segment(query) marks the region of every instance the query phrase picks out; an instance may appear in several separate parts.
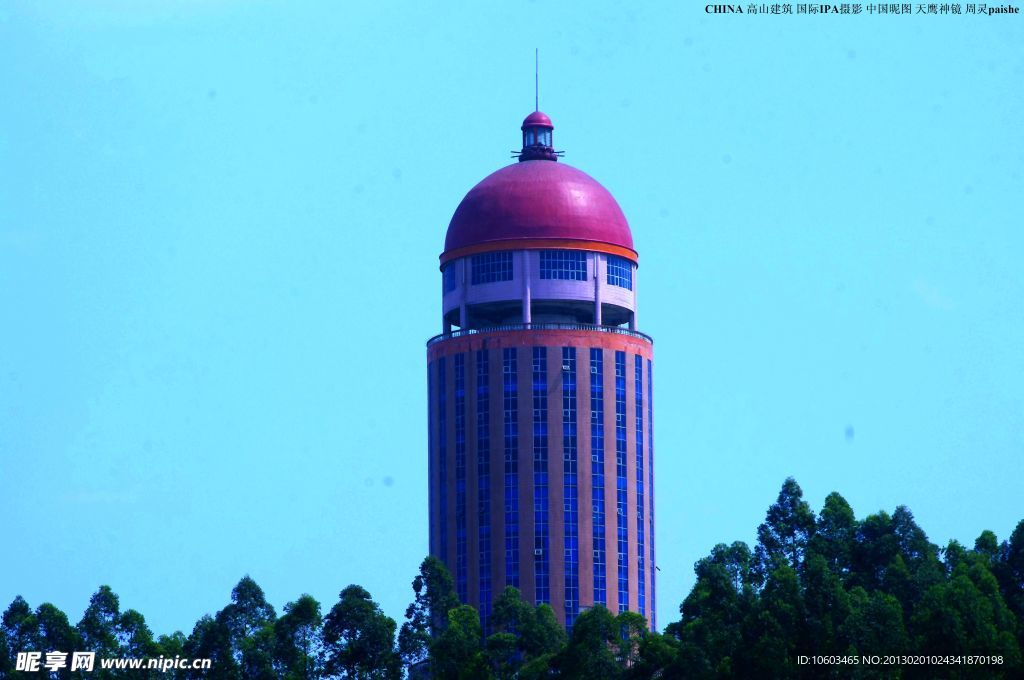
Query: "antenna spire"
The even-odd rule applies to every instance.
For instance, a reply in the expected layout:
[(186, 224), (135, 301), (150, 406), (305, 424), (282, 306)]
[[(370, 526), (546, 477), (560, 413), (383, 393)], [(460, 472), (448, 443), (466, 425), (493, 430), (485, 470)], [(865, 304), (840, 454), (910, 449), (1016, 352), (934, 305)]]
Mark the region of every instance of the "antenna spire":
[(535, 48), (535, 111), (539, 111), (539, 48)]

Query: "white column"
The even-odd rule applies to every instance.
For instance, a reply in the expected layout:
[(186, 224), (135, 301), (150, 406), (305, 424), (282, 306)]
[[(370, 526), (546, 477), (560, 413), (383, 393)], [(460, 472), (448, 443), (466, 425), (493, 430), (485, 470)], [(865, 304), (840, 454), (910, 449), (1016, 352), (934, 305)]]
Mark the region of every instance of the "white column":
[(633, 309), (629, 324), (629, 329), (635, 331), (637, 330), (637, 313), (638, 305), (637, 307), (638, 275), (638, 267), (633, 267), (632, 272), (632, 284)]
[(601, 304), (601, 279), (602, 281), (601, 270), (602, 256), (596, 253), (593, 254), (594, 272), (594, 295), (595, 301), (594, 322), (597, 326), (602, 324)]
[(459, 291), (460, 295), (459, 314), (459, 321), (460, 329), (464, 330), (467, 326), (468, 321), (467, 316), (467, 307), (466, 300), (468, 295), (469, 277), (468, 270), (471, 265), (469, 256), (460, 260), (459, 265)]

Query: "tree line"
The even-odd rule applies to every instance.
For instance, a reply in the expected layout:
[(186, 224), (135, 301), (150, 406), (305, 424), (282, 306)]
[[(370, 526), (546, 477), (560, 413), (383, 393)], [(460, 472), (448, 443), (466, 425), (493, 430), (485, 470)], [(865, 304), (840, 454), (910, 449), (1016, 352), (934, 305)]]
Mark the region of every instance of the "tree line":
[[(983, 531), (970, 549), (954, 540), (942, 548), (930, 542), (905, 506), (859, 519), (841, 495), (832, 492), (815, 515), (794, 479), (787, 479), (757, 532), (757, 544), (719, 544), (695, 565), (696, 583), (679, 608), (680, 618), (660, 633), (649, 631), (643, 616), (630, 612), (615, 614), (600, 605), (583, 611), (567, 634), (548, 605), (532, 606), (513, 588), (506, 588), (493, 603), (490, 634), (485, 637), (477, 610), (458, 601), (451, 575), (437, 558), (426, 557), (412, 583), (413, 597), (400, 628), (360, 585), (347, 586), (327, 612), (315, 598), (303, 594), (277, 614), (256, 582), (246, 575), (232, 591), (230, 603), (214, 615), (201, 617), (190, 634), (153, 635), (139, 611), (121, 610), (118, 596), (106, 585), (97, 590), (77, 625), (51, 603), (34, 608), (18, 596), (5, 611), (0, 624), (0, 678), (149, 678), (249, 680), (293, 680), (435, 678), (448, 680), (560, 678), (614, 680), (710, 678), (917, 678), (1024, 677), (1024, 519), (1002, 543), (991, 531)], [(15, 670), (18, 651), (95, 651), (97, 658), (210, 658), (212, 669), (71, 671), (69, 666), (36, 674)], [(870, 665), (859, 660), (876, 655), (963, 658), (943, 665)], [(847, 663), (824, 666), (800, 661), (801, 655), (848, 659)], [(987, 662), (967, 665), (967, 656)]]

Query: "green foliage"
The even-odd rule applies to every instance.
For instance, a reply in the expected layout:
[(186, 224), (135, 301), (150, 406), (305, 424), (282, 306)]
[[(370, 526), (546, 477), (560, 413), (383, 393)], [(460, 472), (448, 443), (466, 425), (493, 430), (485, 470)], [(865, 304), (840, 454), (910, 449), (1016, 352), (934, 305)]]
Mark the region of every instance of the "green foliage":
[(802, 561), (806, 550), (816, 530), (816, 522), (814, 514), (807, 502), (802, 499), (802, 490), (794, 479), (791, 477), (786, 479), (775, 503), (769, 508), (765, 521), (757, 528), (758, 544), (755, 551), (756, 563), (756, 572), (762, 581), (777, 567), (785, 563), (796, 571)]
[(634, 665), (626, 669), (624, 680), (645, 680), (658, 677), (667, 679), (680, 676), (680, 671), (676, 670), (675, 665), (680, 657), (679, 645), (674, 638), (656, 633), (644, 631), (637, 646), (637, 653)]
[(792, 675), (796, 665), (796, 656), (806, 638), (804, 627), (806, 614), (796, 570), (781, 562), (769, 575), (763, 590), (749, 617), (744, 622), (744, 635), (750, 650), (741, 658), (744, 662), (738, 667), (746, 669), (745, 675), (752, 677), (767, 677)]
[(823, 508), (819, 514), (815, 534), (811, 539), (810, 546), (815, 553), (825, 559), (827, 565), (830, 570), (844, 580), (849, 577), (851, 571), (855, 541), (859, 525), (855, 518), (853, 510), (844, 498), (836, 492), (832, 492), (826, 497)]
[(640, 645), (648, 629), (646, 619), (638, 613), (628, 611), (619, 613), (616, 619), (619, 631), (619, 637), (617, 659), (620, 665), (625, 668), (630, 668), (636, 665), (639, 659)]
[(428, 556), (421, 564), (419, 572), (412, 582), (414, 600), (406, 610), (405, 619), (399, 634), (398, 648), (404, 663), (410, 666), (423, 662), (427, 659), (432, 641), (445, 631), (448, 621), (448, 612), (459, 605), (458, 599), (451, 574), (440, 560), (433, 556)]
[(443, 680), (472, 680), (489, 677), (489, 664), (482, 647), (482, 630), (478, 613), (474, 608), (468, 605), (462, 605), (448, 611), (448, 624), (438, 639), (431, 646), (431, 661), (432, 677)]
[(579, 614), (574, 624), (569, 641), (565, 648), (552, 659), (552, 666), (557, 672), (559, 677), (574, 680), (586, 680), (592, 678), (599, 678), (613, 680), (622, 676), (623, 670), (616, 655), (620, 648), (620, 627), (616, 617), (602, 605), (597, 605)]
[[(223, 624), (227, 631), (235, 660), (240, 664), (244, 662), (250, 667), (250, 673), (254, 672), (253, 664), (268, 665), (264, 647), (266, 643), (265, 636), (260, 635), (265, 627), (272, 624), (276, 618), (274, 608), (266, 602), (265, 596), (259, 585), (250, 576), (244, 576), (231, 592), (232, 602), (217, 614), (217, 621)], [(248, 654), (249, 660), (244, 659)]]
[[(81, 639), (75, 630), (70, 624), (66, 615), (52, 604), (44, 603), (38, 607), (35, 613), (35, 618), (39, 628), (39, 649), (45, 651), (53, 650), (66, 651), (70, 653), (77, 649), (82, 649)], [(68, 666), (56, 672), (56, 677), (63, 679), (72, 677)]]
[(322, 677), (324, 658), (321, 608), (319, 603), (311, 596), (307, 594), (285, 605), (285, 613), (274, 623), (275, 647), (274, 663), (278, 676), (287, 680), (312, 680)]
[[(103, 585), (93, 596), (76, 629), (80, 641), (76, 649), (96, 652), (97, 657), (126, 658), (158, 657), (162, 652), (140, 612), (130, 609), (121, 613), (119, 599), (109, 586)], [(122, 678), (158, 678), (161, 673), (154, 669), (131, 670), (127, 669), (103, 669), (98, 667), (88, 675), (102, 680)], [(55, 650), (63, 647), (50, 647)]]
[(323, 636), (327, 656), (326, 667), (329, 674), (353, 680), (397, 680), (401, 674), (401, 661), (395, 645), (396, 622), (384, 614), (365, 589), (357, 585), (351, 585), (341, 591), (339, 601), (324, 619)]
[(745, 543), (736, 542), (729, 546), (719, 544), (713, 548), (710, 556), (698, 561), (694, 567), (698, 580), (680, 608), (682, 620), (668, 626), (666, 633), (683, 642), (679, 664), (691, 669), (697, 677), (714, 674), (726, 674), (733, 664), (733, 654), (742, 646), (743, 623), (750, 615), (756, 601), (754, 585), (753, 555)]
[(850, 615), (851, 607), (849, 596), (843, 587), (840, 575), (830, 569), (826, 558), (812, 551), (805, 561), (800, 582), (804, 611), (805, 636), (802, 641), (807, 649), (815, 650), (815, 653), (825, 655), (841, 655), (846, 649), (840, 634), (840, 628)]
[(7, 656), (0, 660), (0, 668), (3, 672), (3, 677), (18, 680), (27, 677), (26, 673), (15, 671), (15, 659), (18, 652), (42, 649), (38, 636), (38, 623), (34, 614), (29, 605), (21, 596), (17, 596), (4, 613), (0, 622), (0, 631), (2, 635)]
[(171, 658), (184, 655), (184, 647), (187, 639), (179, 630), (170, 635), (163, 635), (159, 636), (156, 643), (157, 647), (157, 656), (163, 656), (166, 658)]
[[(954, 541), (943, 551), (929, 541), (907, 507), (898, 506), (892, 515), (880, 511), (858, 522), (847, 502), (837, 493), (830, 494), (816, 520), (794, 480), (788, 478), (760, 528), (752, 565), (744, 544), (720, 545), (696, 565), (697, 583), (682, 605), (680, 622), (669, 625), (665, 633), (676, 640), (675, 659), (664, 666), (663, 678), (803, 677), (812, 671), (796, 664), (798, 655), (972, 654), (1003, 657), (1003, 665), (983, 668), (986, 676), (1015, 677), (1024, 673), (1021, 660), (1020, 594), (1024, 591), (1024, 521), (1009, 540), (1000, 545), (992, 532), (983, 532), (970, 551)], [(936, 669), (907, 668), (908, 677), (934, 677)], [(856, 669), (856, 677), (872, 677), (876, 670)]]
[(891, 595), (878, 590), (870, 594), (860, 586), (856, 586), (848, 593), (849, 613), (840, 625), (840, 633), (846, 648), (844, 653), (875, 655), (904, 654), (910, 651), (907, 632), (904, 624), (902, 608), (898, 600)]
[[(119, 630), (121, 617), (119, 599), (109, 586), (104, 585), (91, 597), (90, 602), (77, 628), (82, 640), (83, 648), (96, 652), (97, 656), (112, 657), (117, 655), (119, 650)], [(110, 672), (98, 671), (98, 677), (113, 677)]]
[(996, 580), (987, 566), (987, 556), (983, 554), (969, 555), (958, 564), (948, 582), (938, 584), (929, 589), (913, 616), (912, 623), (918, 639), (918, 649), (925, 654), (939, 654), (1003, 655), (1013, 665), (1020, 665), (1020, 650), (1015, 638), (1018, 622), (1003, 600)]
[(515, 635), (517, 642), (517, 658), (520, 666), (529, 663), (537, 658), (555, 653), (563, 647), (567, 639), (565, 629), (558, 622), (551, 607), (546, 604), (541, 604), (536, 607), (525, 601), (515, 587), (507, 587), (493, 604), (491, 622), (493, 630)]
[(518, 658), (518, 637), (511, 633), (498, 632), (491, 635), (486, 639), (484, 653), (490, 673), (497, 680), (507, 680), (515, 677), (521, 665)]
[[(76, 627), (51, 603), (34, 609), (17, 596), (0, 618), (0, 679), (21, 680), (43, 676), (14, 670), (17, 651), (95, 651), (98, 658), (210, 658), (213, 669), (158, 674), (152, 671), (102, 670), (71, 673), (68, 668), (47, 675), (54, 679), (119, 678), (250, 680), (387, 680), (436, 678), (442, 680), (669, 680), (726, 678), (899, 677), (913, 678), (1024, 677), (1024, 520), (1001, 543), (992, 531), (982, 531), (970, 549), (954, 540), (941, 550), (931, 542), (905, 506), (859, 519), (839, 493), (830, 493), (817, 517), (804, 500), (798, 483), (787, 478), (758, 531), (754, 550), (744, 543), (719, 544), (693, 566), (697, 580), (680, 607), (680, 617), (661, 634), (649, 631), (644, 617), (630, 611), (616, 615), (599, 605), (581, 611), (568, 636), (547, 604), (533, 606), (514, 588), (506, 588), (492, 603), (489, 636), (485, 639), (477, 611), (458, 602), (451, 575), (436, 557), (425, 558), (412, 584), (414, 595), (396, 642), (396, 625), (360, 585), (347, 586), (326, 617), (314, 597), (302, 595), (277, 616), (258, 585), (246, 575), (232, 591), (230, 603), (214, 615), (201, 617), (188, 637), (179, 632), (154, 638), (139, 611), (121, 611), (117, 594), (104, 585), (93, 596)], [(799, 665), (799, 655), (978, 655), (1003, 657), (1003, 664), (972, 667), (830, 668)]]
[[(239, 665), (236, 661), (229, 630), (225, 623), (207, 615), (197, 622), (184, 646), (184, 656), (191, 658), (211, 658), (212, 669), (216, 669), (216, 678), (226, 680), (240, 680), (241, 674)], [(189, 680), (208, 677), (208, 673), (200, 670), (189, 670), (182, 676)], [(209, 677), (214, 677), (210, 672)]]
[(1014, 615), (1018, 622), (1018, 646), (1024, 652), (1024, 519), (1016, 526), (1009, 539), (1001, 544), (997, 557), (991, 569), (999, 584), (1000, 591), (1007, 606)]

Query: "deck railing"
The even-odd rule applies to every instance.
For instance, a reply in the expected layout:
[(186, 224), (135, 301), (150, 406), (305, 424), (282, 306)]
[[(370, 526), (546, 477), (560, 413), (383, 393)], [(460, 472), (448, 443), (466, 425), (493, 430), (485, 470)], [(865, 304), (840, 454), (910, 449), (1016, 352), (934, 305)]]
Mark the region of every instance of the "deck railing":
[(646, 334), (626, 328), (582, 323), (515, 323), (511, 324), (502, 324), (478, 328), (462, 329), (434, 336), (427, 341), (428, 346), (444, 340), (472, 335), (508, 331), (535, 330), (580, 330), (601, 332), (625, 335), (638, 338), (653, 344), (653, 339)]

